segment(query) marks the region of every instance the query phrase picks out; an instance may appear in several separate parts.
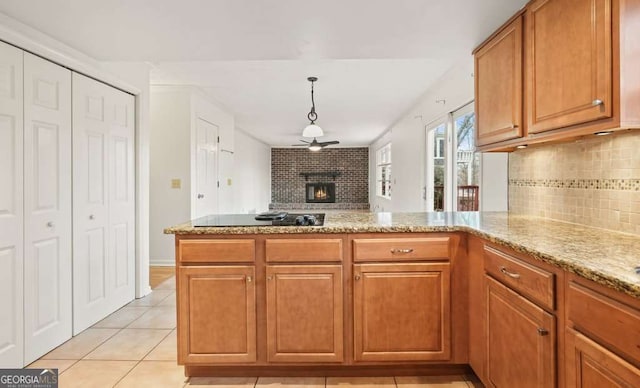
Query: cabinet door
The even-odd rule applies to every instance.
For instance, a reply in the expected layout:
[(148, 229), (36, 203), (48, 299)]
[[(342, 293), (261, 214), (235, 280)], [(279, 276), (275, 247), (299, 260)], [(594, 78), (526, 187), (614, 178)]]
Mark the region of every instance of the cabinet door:
[(238, 266), (216, 267), (204, 266), (200, 267), (178, 267), (178, 298), (178, 360), (180, 364), (247, 363), (256, 361), (256, 303), (254, 274), (255, 270), (253, 266)]
[(506, 140), (522, 137), (522, 98), (523, 94), (522, 83), (522, 55), (522, 15), (511, 23), (502, 31), (475, 53), (475, 73), (477, 133), (477, 144), (481, 146)]
[(296, 266), (267, 266), (267, 338), (268, 360), (272, 362), (341, 362), (343, 358), (343, 300), (342, 269), (341, 265), (300, 265)]
[(612, 65), (611, 0), (537, 0), (530, 4), (526, 16), (527, 32), (526, 37), (527, 57), (528, 133), (537, 133), (610, 117), (612, 113)]
[(0, 180), (2, 187), (0, 191), (0, 307), (0, 368), (23, 368), (23, 213), (23, 51), (0, 41)]
[(72, 261), (71, 134), (71, 71), (39, 57), (24, 53), (24, 73), (25, 97), (24, 116), (25, 130), (24, 134), (25, 214), (25, 286), (24, 290), (25, 318), (25, 363), (30, 363), (72, 337)]
[(449, 360), (451, 351), (450, 342), (450, 272), (448, 263), (410, 264), (362, 264), (354, 265), (354, 335), (355, 349), (354, 356), (357, 361), (410, 361)]
[(517, 383), (517, 387), (555, 387), (555, 317), (486, 275), (485, 279), (487, 303), (487, 373), (488, 383), (495, 387), (510, 387)]
[(567, 355), (566, 359), (567, 377), (567, 387), (574, 388), (631, 387), (640, 387), (640, 370), (580, 333), (567, 329), (566, 337)]

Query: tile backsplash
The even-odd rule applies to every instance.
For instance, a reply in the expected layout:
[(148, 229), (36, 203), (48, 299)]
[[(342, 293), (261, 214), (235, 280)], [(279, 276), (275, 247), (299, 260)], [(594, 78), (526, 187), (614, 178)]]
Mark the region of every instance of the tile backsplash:
[(614, 135), (587, 139), (575, 142), (535, 147), (511, 153), (509, 157), (509, 211), (516, 213), (522, 213), (636, 234), (640, 234), (640, 130), (633, 130)]

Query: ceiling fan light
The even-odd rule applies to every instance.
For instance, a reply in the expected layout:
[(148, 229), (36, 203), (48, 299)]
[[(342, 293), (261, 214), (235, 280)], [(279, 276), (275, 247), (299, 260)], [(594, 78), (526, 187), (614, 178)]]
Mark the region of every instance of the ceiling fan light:
[(309, 150), (315, 152), (320, 150), (323, 148), (319, 145), (312, 145), (308, 147)]
[(302, 136), (305, 137), (311, 138), (324, 136), (323, 131), (319, 126), (314, 124), (309, 124), (311, 125), (306, 126), (303, 131)]

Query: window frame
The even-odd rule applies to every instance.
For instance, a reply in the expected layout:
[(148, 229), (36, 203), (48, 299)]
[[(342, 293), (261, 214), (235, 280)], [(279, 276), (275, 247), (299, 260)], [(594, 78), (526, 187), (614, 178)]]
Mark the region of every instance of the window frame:
[[(392, 161), (391, 142), (389, 142), (376, 150), (376, 195), (381, 198), (391, 200), (391, 187), (392, 183), (391, 174)], [(385, 193), (383, 193), (383, 186), (384, 182), (387, 182), (387, 189)], [(382, 173), (385, 169), (387, 173), (384, 180), (382, 178)]]

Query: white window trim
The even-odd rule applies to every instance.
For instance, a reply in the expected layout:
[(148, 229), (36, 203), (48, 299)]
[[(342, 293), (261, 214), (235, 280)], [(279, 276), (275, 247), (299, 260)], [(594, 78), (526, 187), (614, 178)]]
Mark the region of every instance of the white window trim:
[[(381, 198), (391, 199), (391, 194), (390, 190), (385, 194), (382, 193), (381, 185), (383, 181), (381, 175), (381, 167), (388, 166), (392, 166), (391, 141), (383, 146), (377, 149), (376, 154), (376, 195)], [(387, 149), (389, 157), (388, 160), (389, 161), (381, 162), (381, 154)], [(387, 180), (386, 178), (383, 182), (389, 182), (389, 188), (392, 182), (390, 175)]]
[[(444, 212), (457, 211), (457, 191), (456, 187), (457, 167), (456, 159), (457, 151), (457, 139), (454, 135), (455, 125), (455, 120), (458, 118), (474, 111), (474, 102), (471, 101), (448, 113), (444, 116), (425, 125), (426, 143), (426, 155), (427, 159), (425, 162), (426, 177), (425, 193), (424, 198), (426, 202), (425, 208), (427, 212), (434, 211), (433, 207), (434, 199), (434, 172), (428, 163), (435, 157), (434, 146), (435, 139), (434, 130), (441, 125), (445, 124), (445, 146), (444, 155), (445, 159), (444, 188)], [(479, 168), (482, 173), (482, 157), (480, 160)], [(482, 175), (480, 174), (480, 179), (479, 186), (482, 187)]]

